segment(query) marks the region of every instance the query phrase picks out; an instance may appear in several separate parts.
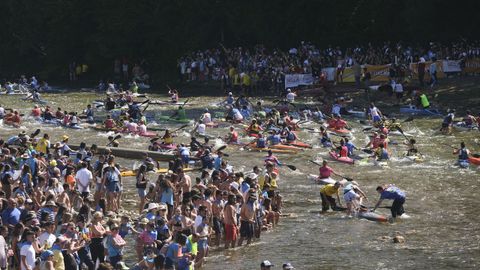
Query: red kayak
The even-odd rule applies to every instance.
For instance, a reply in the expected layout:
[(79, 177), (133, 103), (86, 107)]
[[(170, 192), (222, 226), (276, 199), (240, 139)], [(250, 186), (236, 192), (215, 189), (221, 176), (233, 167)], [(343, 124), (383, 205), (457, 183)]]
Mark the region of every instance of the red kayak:
[(177, 147), (177, 145), (175, 144), (168, 144), (160, 143), (162, 144), (158, 144), (159, 148), (163, 149), (168, 150), (176, 149)]
[(312, 148), (312, 145), (302, 142), (297, 140), (297, 141), (283, 143), (286, 145), (289, 145), (302, 148)]
[(338, 157), (337, 153), (333, 151), (330, 151), (329, 154), (330, 155), (332, 159), (336, 160), (336, 161), (350, 164), (354, 164), (354, 160), (352, 158), (346, 157)]
[(469, 157), (469, 162), (472, 164), (476, 165), (480, 165), (480, 158), (473, 157)]
[(259, 134), (257, 133), (253, 133), (251, 132), (246, 128), (244, 129), (247, 135), (247, 136), (252, 137), (258, 138), (259, 136)]
[(330, 132), (340, 136), (344, 136), (351, 137), (352, 135), (351, 131), (347, 129), (336, 129), (328, 128), (328, 132), (329, 130)]

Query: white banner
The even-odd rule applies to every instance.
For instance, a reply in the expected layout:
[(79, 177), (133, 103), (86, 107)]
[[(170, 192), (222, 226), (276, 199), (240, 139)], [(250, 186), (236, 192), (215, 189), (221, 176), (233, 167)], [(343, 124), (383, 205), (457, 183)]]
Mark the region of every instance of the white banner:
[(460, 72), (462, 71), (460, 65), (460, 61), (456, 60), (442, 60), (443, 73), (444, 71), (445, 73), (452, 72)]
[(326, 79), (329, 81), (334, 81), (336, 76), (336, 68), (334, 67), (329, 67), (325, 68), (322, 68), (321, 71), (326, 74)]
[(288, 74), (286, 75), (285, 76), (285, 88), (296, 87), (300, 85), (312, 85), (314, 81), (313, 78), (312, 74)]

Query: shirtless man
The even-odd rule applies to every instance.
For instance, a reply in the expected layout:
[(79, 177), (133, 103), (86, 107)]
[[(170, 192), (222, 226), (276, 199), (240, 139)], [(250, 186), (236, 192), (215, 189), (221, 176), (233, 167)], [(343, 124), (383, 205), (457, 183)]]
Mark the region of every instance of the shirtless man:
[(213, 220), (212, 218), (213, 224), (212, 222), (213, 229), (215, 233), (215, 242), (216, 246), (220, 246), (220, 239), (222, 235), (223, 221), (223, 214), (225, 203), (222, 199), (222, 191), (218, 190), (215, 193), (215, 199), (212, 204), (212, 212)]
[(191, 185), (192, 187), (191, 179), (188, 175), (184, 173), (183, 168), (179, 168), (177, 171), (179, 178), (179, 180), (178, 184), (182, 193), (183, 197), (183, 199), (188, 198), (190, 197)]
[(236, 196), (232, 194), (228, 194), (228, 201), (224, 209), (224, 213), (225, 235), (225, 249), (228, 249), (231, 245), (231, 248), (235, 248), (236, 241), (237, 237), (237, 230), (236, 207)]
[(249, 245), (254, 234), (254, 227), (256, 212), (258, 209), (256, 201), (256, 193), (255, 195), (256, 190), (252, 188), (249, 192), (249, 195), (245, 203), (242, 205), (240, 213), (240, 224), (241, 222), (240, 231), (240, 237), (239, 241), (238, 246), (241, 246), (244, 240), (247, 239), (247, 245)]

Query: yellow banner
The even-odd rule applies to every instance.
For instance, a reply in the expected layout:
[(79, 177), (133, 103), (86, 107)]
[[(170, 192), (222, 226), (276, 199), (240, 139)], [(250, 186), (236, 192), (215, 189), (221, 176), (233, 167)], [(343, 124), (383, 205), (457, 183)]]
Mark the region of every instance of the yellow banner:
[[(443, 71), (443, 66), (441, 61), (436, 61), (437, 71), (437, 77), (438, 79), (443, 78), (445, 78), (445, 74)], [(418, 63), (411, 63), (410, 66), (411, 74), (413, 79), (418, 79)], [(426, 62), (425, 63), (425, 72), (424, 81), (429, 81), (430, 79), (430, 72), (429, 74), (430, 65), (433, 63), (430, 61)]]

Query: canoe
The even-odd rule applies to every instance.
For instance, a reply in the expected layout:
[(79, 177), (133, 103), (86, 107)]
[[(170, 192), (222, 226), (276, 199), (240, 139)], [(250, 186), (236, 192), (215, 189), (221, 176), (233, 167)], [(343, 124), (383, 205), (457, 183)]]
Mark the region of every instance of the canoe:
[(172, 117), (166, 116), (158, 116), (156, 119), (160, 121), (169, 122), (184, 123), (188, 123), (192, 120), (186, 118), (184, 119), (170, 118)]
[(452, 126), (455, 130), (460, 131), (468, 131), (477, 130), (480, 128), (477, 126), (468, 126), (463, 122), (456, 122), (452, 124)]
[[(136, 176), (137, 171), (135, 170), (126, 170), (121, 172), (121, 176), (125, 177), (130, 176)], [(151, 172), (154, 173), (166, 173), (170, 170), (167, 168), (159, 168), (161, 169), (156, 169), (155, 172)], [(184, 172), (187, 172), (195, 170), (197, 168), (183, 168)]]
[(350, 164), (354, 164), (354, 160), (352, 158), (346, 157), (338, 157), (338, 156), (335, 151), (330, 151), (329, 153), (330, 157), (336, 161), (345, 163)]
[(443, 114), (439, 111), (436, 109), (422, 109), (416, 107), (416, 106), (410, 105), (412, 106), (405, 106), (400, 108), (400, 113), (403, 114), (419, 115), (428, 116), (443, 116)]
[[(103, 154), (108, 148), (114, 156), (124, 158), (131, 159), (144, 160), (144, 154), (148, 154), (148, 156), (155, 160), (160, 161), (168, 161), (173, 160), (177, 157), (173, 154), (165, 153), (140, 149), (135, 149), (116, 147), (111, 147), (97, 146), (97, 153)], [(79, 149), (79, 145), (68, 145), (71, 149), (75, 150)], [(199, 160), (191, 155), (190, 160)]]
[(278, 149), (266, 148), (248, 147), (248, 150), (252, 151), (261, 152), (268, 152), (270, 150), (273, 152), (271, 153), (276, 153), (291, 154), (295, 154), (298, 152), (296, 151), (284, 149)]
[(364, 219), (372, 221), (381, 222), (387, 222), (388, 220), (387, 216), (382, 215), (374, 212), (364, 211), (366, 212), (358, 212), (357, 217), (360, 219)]
[(289, 145), (301, 148), (312, 148), (312, 145), (296, 140), (297, 141), (283, 143), (286, 145)]
[(469, 162), (472, 164), (476, 165), (480, 165), (480, 158), (470, 157), (469, 158)]

